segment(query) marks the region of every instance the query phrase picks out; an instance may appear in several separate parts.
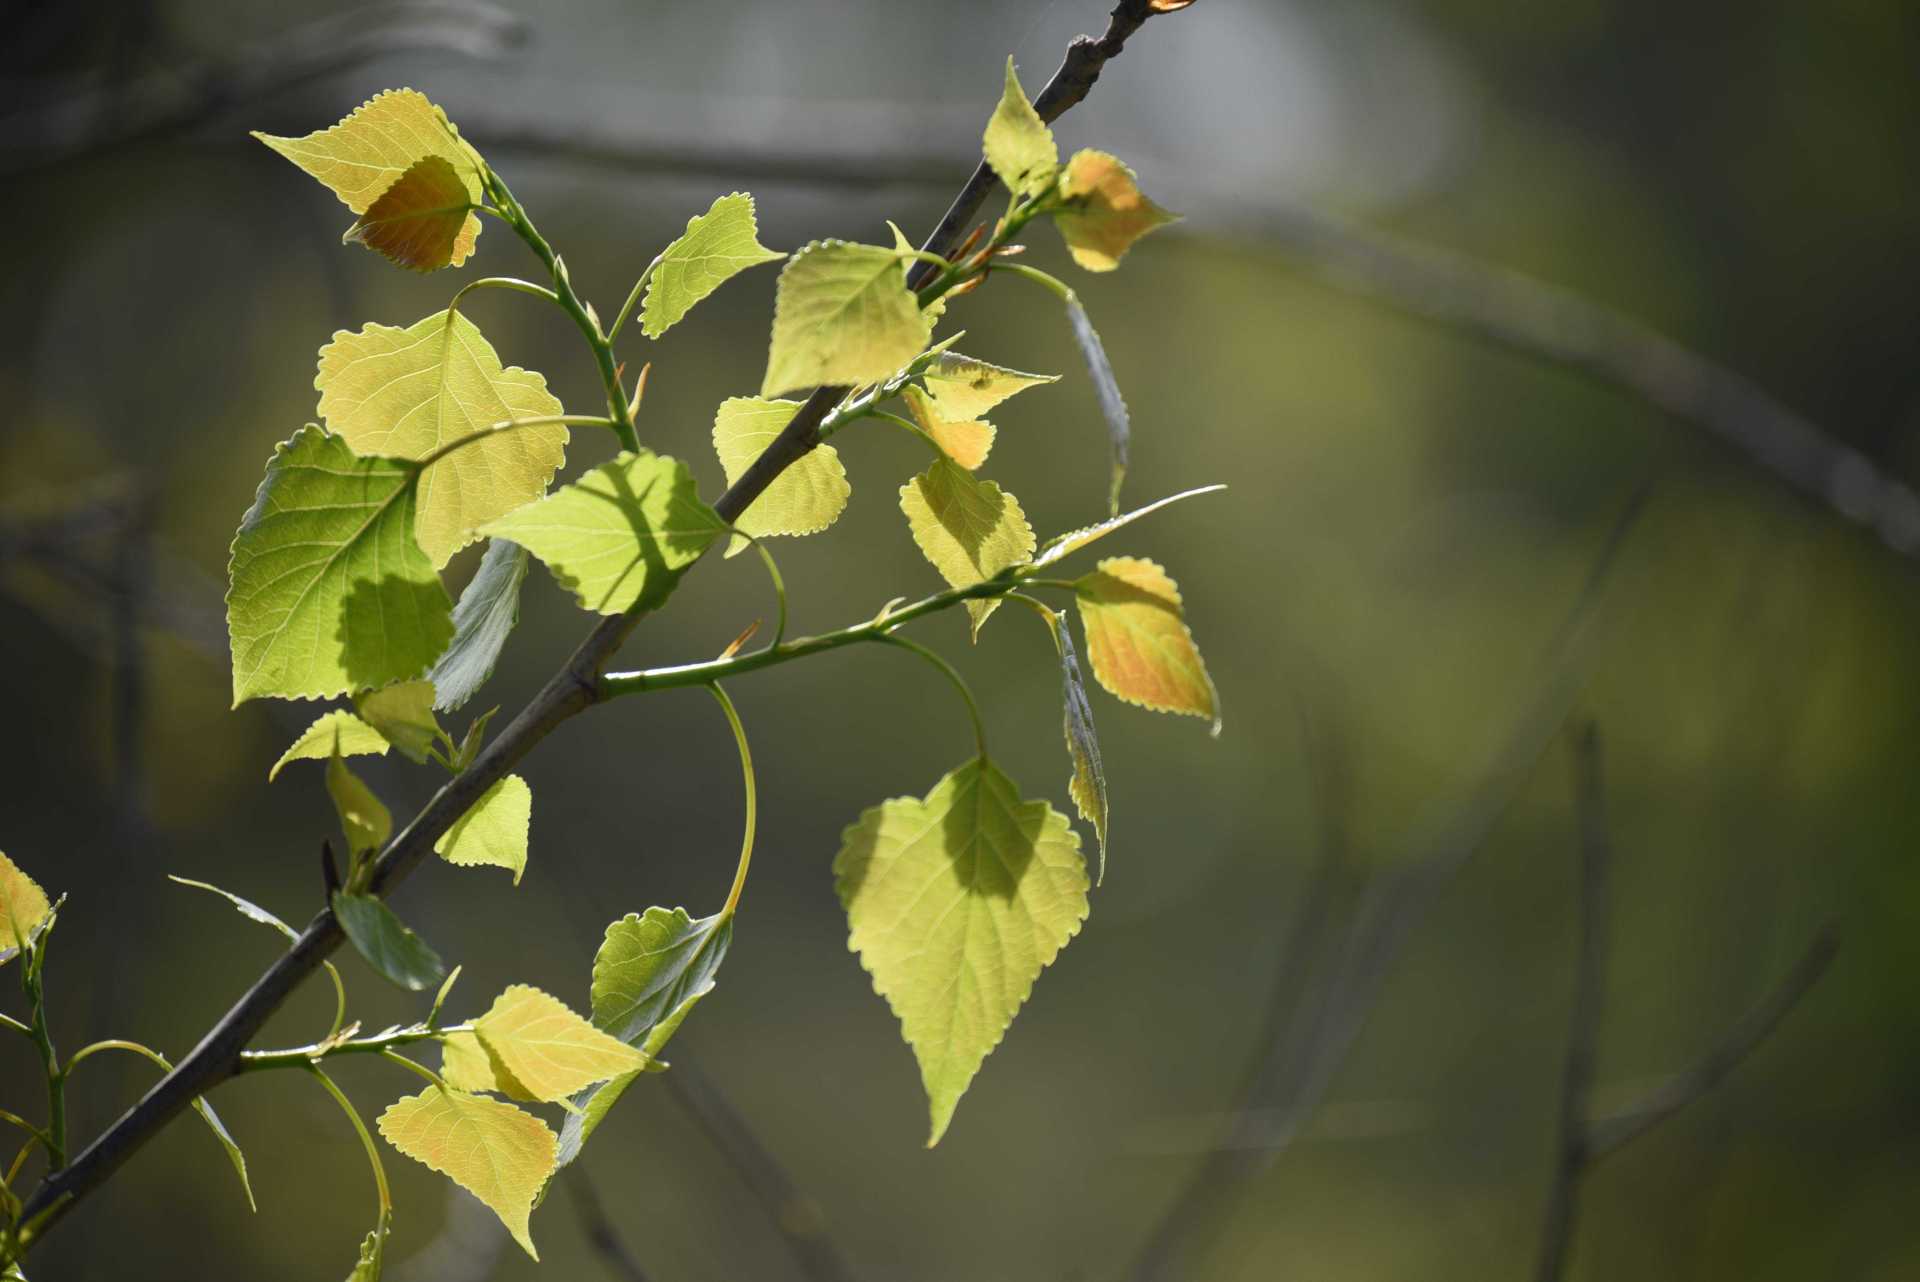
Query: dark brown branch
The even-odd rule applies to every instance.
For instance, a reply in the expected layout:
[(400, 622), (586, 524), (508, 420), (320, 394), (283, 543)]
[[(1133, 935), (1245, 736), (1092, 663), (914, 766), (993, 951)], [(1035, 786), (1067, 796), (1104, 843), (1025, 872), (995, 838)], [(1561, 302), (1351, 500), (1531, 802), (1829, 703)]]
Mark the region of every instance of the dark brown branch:
[[(102, 1183), (202, 1093), (235, 1075), (241, 1052), (269, 1018), (343, 940), (332, 912), (323, 909), (307, 926), (292, 948), (269, 968), (172, 1071), (64, 1169), (47, 1177), (28, 1200), (19, 1220), (41, 1234)], [(379, 856), (370, 884), (371, 894), (386, 895), (430, 852), (435, 841), (489, 789), (557, 726), (599, 700), (599, 676), (639, 619), (620, 615), (600, 622), (547, 684), (465, 771), (448, 782)], [(714, 507), (725, 520), (733, 521), (786, 468), (818, 444), (818, 425), (847, 389), (824, 388), (816, 393), (777, 439)], [(1050, 83), (1042, 96), (1056, 99), (1056, 114), (1082, 99), (1103, 65), (1152, 12), (1148, 0), (1122, 0), (1114, 9), (1096, 62), (1077, 40), (1056, 80), (1066, 77), (1059, 91)], [(932, 253), (951, 246), (938, 231), (927, 243)]]

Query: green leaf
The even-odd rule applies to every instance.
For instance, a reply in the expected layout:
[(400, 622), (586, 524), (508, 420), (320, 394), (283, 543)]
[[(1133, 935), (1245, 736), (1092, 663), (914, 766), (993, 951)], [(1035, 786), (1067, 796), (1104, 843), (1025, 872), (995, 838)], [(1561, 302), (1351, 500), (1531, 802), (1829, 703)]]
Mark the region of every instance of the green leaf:
[(396, 1150), (443, 1174), (473, 1194), (497, 1214), (517, 1243), (535, 1260), (539, 1259), (530, 1237), (529, 1218), (536, 1195), (555, 1168), (555, 1134), (536, 1117), (506, 1102), (436, 1086), (392, 1104), (377, 1120), (380, 1132)]
[[(1035, 550), (1035, 536), (1017, 500), (993, 482), (978, 480), (947, 458), (942, 458), (901, 488), (901, 503), (917, 546), (952, 587), (966, 587), (994, 577), (1004, 570), (1026, 563)], [(966, 601), (974, 636), (1001, 601), (997, 599)]]
[(1178, 219), (1140, 192), (1133, 171), (1108, 153), (1084, 149), (1073, 156), (1059, 178), (1060, 206), (1053, 215), (1074, 259), (1086, 270), (1100, 272), (1116, 270), (1122, 257), (1137, 239)]
[(583, 607), (606, 615), (656, 609), (672, 591), (680, 576), (726, 529), (720, 518), (701, 500), (687, 466), (669, 457), (643, 451), (623, 454), (589, 472), (578, 481), (487, 526), (484, 532), (513, 540), (543, 561), (563, 588), (573, 592)]
[(922, 376), (926, 390), (943, 416), (951, 419), (964, 420), (976, 418), (1018, 393), (1032, 387), (1058, 382), (1061, 376), (1025, 373), (952, 352), (943, 352)]
[(1052, 613), (1052, 624), (1062, 665), (1064, 737), (1073, 768), (1067, 789), (1079, 814), (1095, 829), (1099, 850), (1099, 865), (1095, 885), (1103, 883), (1107, 851), (1109, 808), (1107, 781), (1086, 687), (1064, 614)]
[(459, 171), (443, 156), (427, 156), (411, 165), (343, 235), (343, 242), (364, 244), (398, 265), (422, 272), (463, 264), (473, 251), (481, 225), (473, 213), (476, 206)]
[(51, 908), (48, 898), (40, 886), (4, 854), (0, 852), (0, 964), (16, 955), (50, 914)]
[(903, 393), (915, 420), (947, 457), (964, 469), (974, 471), (983, 465), (997, 434), (993, 425), (985, 420), (953, 421), (943, 416), (941, 410), (921, 388), (909, 384)]
[(329, 760), (326, 778), (326, 788), (335, 806), (351, 854), (356, 856), (383, 847), (392, 833), (392, 819), (389, 811), (363, 782), (345, 765), (337, 751)]
[[(370, 324), (356, 332), (339, 331), (320, 352), (315, 388), (320, 392), (319, 411), (329, 428), (357, 452), (418, 460), (455, 441), (509, 421), (560, 416), (562, 404), (549, 393), (542, 374), (505, 365), (478, 328), (460, 312), (442, 310), (406, 328)], [(417, 537), (436, 569), (445, 565), (453, 554), (476, 539), (479, 526), (541, 497), (563, 460), (569, 432), (563, 424), (542, 424), (499, 433), (464, 447), (430, 467), (419, 483)]]
[[(737, 529), (757, 537), (812, 534), (829, 528), (845, 510), (851, 491), (839, 455), (831, 445), (820, 444), (783, 471), (734, 522)], [(732, 398), (720, 404), (713, 427), (713, 442), (729, 486), (735, 484), (800, 409), (800, 401)], [(733, 556), (748, 546), (744, 539), (735, 538), (726, 555)]]
[(649, 338), (659, 338), (697, 304), (733, 276), (752, 267), (784, 257), (758, 243), (753, 197), (737, 192), (717, 199), (708, 212), (689, 221), (686, 232), (665, 249), (650, 279), (642, 312), (643, 332)]
[[(363, 214), (415, 164), (430, 155), (442, 158), (455, 171), (472, 204), (479, 205), (483, 193), (477, 154), (460, 139), (443, 112), (418, 91), (403, 89), (379, 93), (336, 125), (300, 138), (276, 137), (257, 132), (252, 135), (328, 187), (354, 214)], [(463, 232), (470, 241), (479, 234), (478, 215), (468, 214)]]
[(1220, 726), (1217, 693), (1183, 617), (1182, 600), (1176, 584), (1156, 562), (1137, 558), (1111, 558), (1100, 561), (1095, 571), (1078, 580), (1076, 594), (1095, 678), (1111, 693), (1122, 700), (1145, 708), (1210, 718), (1216, 735)]
[(1067, 310), (1072, 330), (1092, 379), (1110, 438), (1110, 482), (1109, 487), (1110, 513), (1118, 515), (1120, 493), (1129, 463), (1130, 441), (1130, 416), (1102, 342), (1084, 309), (1075, 297), (1069, 296)]
[(499, 780), (435, 842), (434, 850), (452, 864), (463, 866), (495, 866), (511, 870), (515, 886), (521, 881), (528, 855), (531, 802), (530, 788), (521, 776), (509, 774)]
[(333, 912), (347, 937), (363, 957), (380, 975), (406, 990), (420, 991), (439, 983), (447, 973), (444, 963), (429, 945), (403, 923), (382, 900), (373, 896), (335, 892), (332, 898)]
[(298, 935), (290, 925), (273, 913), (235, 894), (213, 884), (169, 874), (168, 879), (181, 885), (206, 891), (226, 899), (240, 913), (252, 920), (275, 929), (290, 941), (297, 941)]
[(1188, 498), (1227, 490), (1226, 484), (1216, 484), (1195, 488), (1168, 496), (1110, 520), (1063, 534), (1049, 541), (1033, 561), (1036, 568), (1052, 564), (1117, 530), (1147, 515)]
[(646, 1057), (642, 1052), (594, 1026), (557, 999), (531, 986), (515, 985), (505, 989), (485, 1015), (475, 1022), (474, 1032), (490, 1054), (527, 1091), (542, 1102), (557, 1102), (588, 1086), (644, 1068)]
[(410, 760), (422, 764), (429, 759), (429, 751), (445, 737), (434, 716), (435, 690), (430, 680), (416, 680), (389, 686), (357, 696), (356, 705), (361, 719)]
[(257, 1204), (250, 1183), (246, 1160), (243, 1152), (213, 1108), (203, 1097), (195, 1097), (192, 1106), (224, 1149), (240, 1181), (251, 1210), (257, 1213)]
[(491, 676), (507, 640), (519, 619), (520, 591), (529, 560), (524, 548), (503, 539), (492, 539), (478, 567), (453, 610), (454, 638), (429, 674), (436, 691), (436, 710), (448, 712), (460, 709)]
[(270, 783), (289, 762), (304, 759), (326, 760), (332, 756), (337, 748), (341, 756), (368, 755), (386, 755), (390, 745), (385, 737), (348, 709), (334, 709), (322, 715), (300, 735), (268, 772)]
[(1035, 197), (1045, 192), (1059, 173), (1059, 152), (1053, 136), (1028, 99), (1018, 79), (1013, 60), (1008, 58), (1003, 96), (986, 126), (983, 138), (983, 154), (989, 165), (1011, 192), (1021, 197)]
[(416, 468), (402, 460), (357, 457), (343, 440), (309, 424), (278, 449), (233, 542), (227, 602), (235, 705), (254, 697), (324, 698), (419, 677), (443, 650), (452, 634), (451, 603), (432, 565), (414, 540)]
[(932, 325), (906, 284), (906, 260), (899, 252), (877, 247), (832, 240), (811, 243), (792, 257), (780, 276), (768, 366), (760, 394), (769, 397), (797, 389), (827, 384), (861, 385), (883, 381), (914, 359), (926, 347)]
[(1033, 982), (1078, 930), (1088, 913), (1088, 880), (1077, 837), (1066, 818), (1041, 801), (1023, 801), (1011, 780), (983, 757), (950, 772), (924, 799), (898, 798), (868, 810), (846, 833), (834, 866), (836, 889), (849, 917), (851, 946), (901, 1023), (918, 1062), (931, 1110), (930, 1148), (945, 1133), (958, 1101), (1033, 989)]

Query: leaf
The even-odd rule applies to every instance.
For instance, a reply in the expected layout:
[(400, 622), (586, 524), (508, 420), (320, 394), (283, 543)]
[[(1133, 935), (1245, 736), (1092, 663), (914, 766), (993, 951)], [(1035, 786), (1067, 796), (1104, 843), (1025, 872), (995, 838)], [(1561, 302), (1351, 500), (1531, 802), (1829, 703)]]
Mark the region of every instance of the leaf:
[(246, 1160), (243, 1152), (213, 1108), (203, 1097), (195, 1097), (191, 1105), (223, 1147), (242, 1185), (251, 1210), (257, 1213), (257, 1204), (250, 1183)]
[[(357, 332), (339, 331), (320, 352), (316, 383), (321, 417), (357, 452), (418, 460), (453, 442), (508, 421), (558, 416), (563, 410), (539, 373), (501, 364), (498, 354), (473, 322), (457, 311), (441, 311), (404, 329), (371, 323)], [(478, 527), (541, 497), (563, 460), (569, 432), (563, 424), (543, 424), (500, 433), (459, 449), (429, 468), (419, 483), (417, 530), (420, 545), (437, 569), (477, 537)]]
[(1076, 262), (1088, 271), (1113, 271), (1135, 240), (1178, 218), (1158, 206), (1140, 191), (1133, 171), (1113, 156), (1096, 150), (1083, 150), (1075, 154), (1059, 177), (1060, 205), (1053, 217)]
[[(813, 534), (829, 528), (845, 510), (851, 491), (841, 459), (833, 446), (821, 443), (784, 470), (734, 522), (737, 529), (757, 537)], [(713, 428), (713, 442), (729, 486), (734, 485), (799, 410), (800, 401), (730, 398), (719, 406)], [(734, 538), (727, 552), (729, 557), (745, 549), (747, 540)]]
[(1226, 484), (1216, 484), (1195, 488), (1168, 496), (1110, 520), (1061, 535), (1048, 542), (1033, 562), (1036, 568), (1052, 564), (1117, 530), (1149, 514), (1188, 498), (1227, 490)]
[(1110, 514), (1118, 515), (1120, 494), (1129, 462), (1130, 440), (1130, 416), (1102, 342), (1084, 309), (1074, 296), (1067, 300), (1067, 310), (1073, 333), (1089, 371), (1110, 436)]
[(406, 990), (419, 991), (439, 983), (447, 972), (444, 964), (431, 947), (401, 921), (384, 902), (377, 897), (335, 892), (332, 898), (333, 912), (347, 937), (363, 957), (380, 975)]
[(995, 440), (996, 430), (992, 424), (982, 420), (954, 422), (942, 417), (932, 400), (918, 387), (910, 385), (903, 392), (915, 420), (947, 457), (967, 471), (977, 470), (984, 462)]
[[(402, 89), (378, 94), (334, 126), (299, 138), (282, 138), (255, 132), (251, 134), (329, 188), (354, 214), (363, 214), (417, 162), (429, 156), (440, 156), (456, 172), (471, 202), (477, 206), (483, 194), (477, 155), (460, 139), (442, 111), (416, 90)], [(469, 241), (479, 233), (478, 215), (468, 214)]]
[(452, 634), (451, 603), (432, 565), (414, 540), (416, 468), (401, 460), (356, 456), (343, 440), (309, 424), (277, 449), (256, 498), (233, 541), (227, 602), (235, 705), (254, 697), (324, 698), (420, 676), (443, 650)]
[(340, 820), (350, 853), (355, 856), (383, 847), (392, 833), (392, 819), (389, 811), (363, 782), (346, 767), (341, 756), (337, 752), (330, 758), (326, 776), (326, 787)]
[(433, 1086), (417, 1095), (401, 1098), (380, 1115), (377, 1125), (381, 1133), (396, 1150), (449, 1177), (492, 1209), (523, 1249), (537, 1260), (528, 1225), (534, 1198), (555, 1167), (556, 1136), (541, 1120), (508, 1103), (460, 1091)]
[(442, 1077), (450, 1086), (473, 1093), (494, 1092), (525, 1102), (539, 1102), (532, 1092), (519, 1083), (472, 1031), (449, 1033), (442, 1041)]
[(385, 755), (390, 747), (388, 740), (371, 726), (347, 709), (334, 709), (322, 715), (291, 745), (269, 771), (268, 780), (273, 781), (282, 768), (294, 760), (309, 759), (324, 760), (332, 756), (337, 748), (341, 756), (368, 755)]
[(992, 169), (1014, 195), (1031, 198), (1043, 194), (1054, 181), (1059, 171), (1059, 152), (1053, 136), (1028, 99), (1017, 76), (1012, 57), (1008, 58), (1003, 96), (989, 120), (983, 136), (983, 155)]
[[(1035, 548), (1035, 536), (1017, 500), (993, 482), (978, 480), (945, 457), (901, 488), (901, 504), (918, 547), (952, 587), (965, 587), (990, 579), (1004, 570), (1027, 562)], [(966, 601), (974, 636), (1000, 602), (998, 598)]]
[(509, 774), (497, 781), (437, 840), (433, 849), (451, 864), (462, 866), (498, 866), (512, 871), (515, 886), (521, 881), (528, 855), (531, 805), (531, 789), (521, 776)]
[(434, 716), (435, 690), (430, 680), (415, 680), (390, 686), (357, 696), (356, 706), (362, 720), (409, 759), (417, 763), (427, 762), (430, 750), (445, 737)]
[(273, 913), (235, 894), (213, 884), (169, 874), (168, 879), (181, 885), (206, 891), (225, 898), (240, 913), (252, 920), (275, 929), (290, 941), (297, 941), (298, 935), (290, 925)]
[(697, 304), (733, 276), (752, 267), (784, 257), (758, 243), (753, 197), (738, 192), (716, 199), (709, 211), (690, 220), (685, 233), (665, 249), (650, 278), (642, 314), (642, 332), (649, 338), (659, 338)]
[(429, 675), (436, 691), (435, 709), (446, 712), (460, 709), (491, 676), (507, 640), (519, 618), (520, 591), (529, 560), (524, 548), (503, 539), (492, 539), (478, 567), (453, 610), (454, 638)]
[(792, 257), (780, 276), (768, 366), (760, 394), (770, 397), (801, 388), (827, 384), (861, 385), (883, 381), (914, 359), (927, 344), (932, 327), (906, 283), (906, 259), (894, 250), (833, 240), (810, 243)]
[(362, 244), (401, 266), (423, 272), (463, 264), (473, 251), (481, 227), (473, 212), (476, 206), (459, 171), (445, 157), (427, 155), (408, 168), (343, 235), (343, 242)]
[(1088, 913), (1086, 866), (1070, 823), (1043, 802), (1022, 800), (1011, 780), (982, 757), (946, 775), (924, 799), (896, 798), (871, 809), (846, 831), (834, 866), (836, 889), (850, 921), (849, 943), (896, 1015), (918, 1061), (930, 1107), (932, 1147), (946, 1130), (958, 1101), (1029, 995), (1034, 981), (1078, 930)]
[(1032, 387), (1058, 382), (1061, 376), (1024, 373), (953, 352), (943, 352), (922, 376), (926, 390), (943, 416), (962, 420), (975, 418), (1022, 391)]
[(484, 532), (513, 540), (543, 561), (563, 588), (573, 592), (583, 607), (606, 615), (648, 610), (662, 605), (682, 574), (726, 528), (720, 518), (700, 500), (689, 469), (670, 457), (645, 451), (624, 453), (549, 496), (489, 524)]
[(1122, 700), (1149, 709), (1211, 718), (1217, 735), (1220, 724), (1216, 691), (1183, 617), (1182, 602), (1177, 586), (1155, 562), (1136, 558), (1110, 558), (1099, 562), (1095, 571), (1077, 580), (1076, 594), (1095, 678), (1111, 693)]
[(647, 1058), (639, 1050), (595, 1027), (554, 997), (527, 985), (512, 985), (502, 992), (485, 1015), (475, 1022), (474, 1031), (491, 1055), (534, 1097), (547, 1103), (561, 1100), (586, 1087), (643, 1068)]
[(51, 912), (51, 906), (43, 889), (5, 854), (0, 852), (0, 964), (17, 954)]
[(1077, 811), (1095, 830), (1099, 848), (1099, 864), (1095, 885), (1103, 884), (1107, 850), (1109, 799), (1103, 761), (1084, 680), (1064, 614), (1054, 613), (1051, 618), (1062, 666), (1064, 737), (1073, 767), (1067, 788)]

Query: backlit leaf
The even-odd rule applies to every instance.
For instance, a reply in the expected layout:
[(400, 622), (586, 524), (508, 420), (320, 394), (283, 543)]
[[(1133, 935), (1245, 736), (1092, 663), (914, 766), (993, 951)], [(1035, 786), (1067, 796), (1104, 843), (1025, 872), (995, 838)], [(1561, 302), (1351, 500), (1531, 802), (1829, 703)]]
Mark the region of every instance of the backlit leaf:
[(812, 243), (793, 256), (780, 276), (768, 366), (760, 394), (769, 397), (821, 384), (861, 385), (885, 380), (920, 354), (931, 335), (931, 323), (906, 285), (906, 259), (895, 250), (831, 240)]
[(1077, 837), (1066, 818), (1042, 802), (1022, 800), (1013, 782), (985, 759), (977, 759), (946, 775), (924, 799), (898, 798), (869, 810), (846, 831), (834, 867), (837, 891), (849, 917), (851, 945), (900, 1022), (918, 1061), (930, 1108), (932, 1146), (946, 1130), (958, 1101), (1031, 992), (1034, 980), (1078, 930), (1088, 913), (1088, 880)]
[(1155, 562), (1136, 558), (1110, 558), (1099, 562), (1095, 571), (1078, 580), (1076, 593), (1095, 677), (1110, 693), (1127, 702), (1151, 709), (1210, 718), (1218, 733), (1219, 715), (1216, 691), (1183, 617), (1182, 602), (1177, 586)]
[(400, 1152), (449, 1177), (493, 1210), (516, 1241), (533, 1259), (539, 1259), (530, 1237), (529, 1218), (535, 1197), (555, 1167), (556, 1136), (542, 1121), (512, 1104), (465, 1092), (433, 1086), (417, 1095), (401, 1098), (378, 1118), (379, 1132)]
[(726, 529), (720, 518), (700, 498), (687, 466), (665, 455), (625, 453), (587, 473), (578, 481), (485, 527), (485, 533), (510, 539), (543, 561), (563, 588), (573, 592), (583, 607), (606, 615), (657, 608), (671, 592), (679, 577)]
[(523, 984), (504, 989), (487, 1013), (474, 1023), (474, 1031), (483, 1045), (514, 1079), (537, 1099), (548, 1102), (559, 1101), (589, 1085), (642, 1069), (647, 1058), (637, 1049), (599, 1029), (548, 994)]
[(986, 420), (952, 421), (945, 417), (929, 396), (917, 386), (908, 385), (903, 394), (915, 419), (950, 460), (969, 471), (977, 470), (984, 462), (996, 437), (996, 428)]
[(402, 460), (356, 456), (343, 439), (309, 425), (277, 449), (256, 497), (233, 542), (227, 602), (235, 705), (253, 697), (323, 698), (418, 677), (438, 657), (452, 635), (451, 601), (414, 536), (417, 469)]
[(1053, 215), (1075, 261), (1089, 271), (1110, 271), (1117, 268), (1121, 258), (1138, 238), (1178, 219), (1142, 194), (1131, 169), (1108, 153), (1084, 149), (1073, 156), (1058, 179), (1062, 205)]
[(1130, 443), (1130, 415), (1100, 337), (1077, 298), (1070, 297), (1066, 305), (1071, 327), (1092, 379), (1110, 438), (1110, 477), (1109, 488), (1110, 514), (1118, 515), (1120, 494), (1129, 463)]
[(717, 199), (708, 212), (691, 219), (685, 233), (666, 248), (650, 279), (642, 313), (643, 331), (648, 338), (658, 338), (697, 304), (733, 276), (752, 267), (784, 257), (758, 243), (753, 197), (738, 192)]
[(290, 925), (276, 915), (254, 903), (213, 884), (169, 874), (169, 880), (181, 885), (206, 891), (224, 898), (238, 911), (249, 919), (273, 928), (290, 941), (297, 941), (298, 935)]
[(428, 760), (428, 750), (437, 745), (444, 736), (434, 715), (435, 691), (430, 680), (416, 680), (397, 684), (357, 696), (356, 703), (360, 718), (409, 759), (419, 764)]
[[(979, 480), (948, 459), (942, 458), (901, 488), (901, 503), (917, 546), (952, 587), (965, 587), (992, 578), (1009, 567), (1025, 564), (1035, 550), (1035, 536), (1017, 500), (993, 482)], [(966, 601), (975, 637), (985, 620), (1001, 602), (998, 598)]]
[(983, 153), (989, 165), (1011, 192), (1026, 197), (1040, 196), (1053, 182), (1059, 171), (1059, 151), (1051, 133), (1027, 98), (1010, 57), (1007, 63), (1003, 97), (990, 118), (983, 137)]
[(1217, 484), (1192, 489), (1168, 496), (1110, 520), (1064, 534), (1048, 542), (1034, 561), (1036, 567), (1050, 565), (1102, 538), (1116, 530), (1158, 510), (1188, 498), (1226, 490), (1227, 485)]
[[(417, 460), (452, 442), (509, 421), (559, 416), (563, 410), (539, 373), (504, 365), (475, 324), (459, 312), (442, 310), (406, 328), (370, 324), (356, 332), (340, 331), (320, 352), (315, 388), (320, 392), (319, 411), (329, 428), (358, 453)], [(432, 466), (418, 483), (418, 541), (437, 569), (478, 536), (479, 526), (541, 497), (563, 460), (569, 430), (562, 424), (542, 424), (499, 433), (457, 450)]]
[(333, 912), (350, 942), (375, 971), (402, 988), (417, 992), (438, 984), (446, 974), (445, 965), (431, 947), (408, 927), (377, 897), (336, 892), (332, 898)]
[(472, 1031), (449, 1033), (442, 1041), (442, 1077), (452, 1087), (473, 1093), (499, 1093), (516, 1100), (538, 1102), (534, 1094), (515, 1079)]
[(429, 675), (436, 691), (435, 708), (440, 711), (457, 711), (490, 677), (507, 640), (519, 619), (520, 591), (529, 560), (524, 548), (503, 539), (493, 539), (453, 611), (454, 638)]
[(464, 866), (490, 865), (509, 869), (517, 886), (525, 869), (528, 854), (531, 805), (531, 789), (520, 776), (509, 774), (499, 780), (435, 842), (434, 850), (452, 864)]
[[(851, 489), (836, 449), (822, 443), (784, 470), (734, 522), (741, 531), (755, 536), (812, 534), (827, 529), (845, 510)], [(800, 407), (800, 401), (732, 398), (720, 404), (713, 427), (713, 442), (730, 487), (775, 439)], [(745, 540), (735, 538), (726, 555), (732, 556), (746, 547)]]
[(1054, 614), (1052, 618), (1056, 642), (1062, 665), (1064, 721), (1064, 737), (1073, 767), (1069, 782), (1069, 794), (1079, 814), (1095, 829), (1100, 855), (1096, 884), (1103, 882), (1107, 851), (1109, 804), (1106, 776), (1084, 680), (1064, 614)]
[(922, 376), (927, 392), (945, 417), (962, 420), (976, 418), (1016, 394), (1029, 388), (1059, 381), (1060, 375), (1044, 375), (1021, 372), (953, 352), (943, 352)]
[(274, 780), (283, 767), (292, 761), (304, 759), (327, 760), (338, 750), (341, 756), (368, 755), (385, 755), (390, 747), (388, 740), (371, 726), (347, 709), (334, 709), (322, 715), (300, 735), (269, 771), (268, 780)]
[(51, 910), (48, 898), (40, 886), (4, 854), (0, 852), (0, 963), (11, 959), (47, 917)]
[(250, 1209), (257, 1212), (257, 1204), (251, 1187), (245, 1155), (209, 1102), (203, 1097), (196, 1097), (192, 1103), (192, 1107), (213, 1134), (224, 1150), (240, 1181)]
[(422, 272), (463, 264), (473, 251), (480, 228), (473, 211), (476, 206), (459, 172), (442, 156), (428, 156), (414, 163), (388, 188), (344, 234), (343, 241), (363, 244), (403, 267)]
[(340, 754), (336, 753), (329, 759), (326, 776), (326, 787), (336, 809), (350, 852), (355, 855), (383, 847), (391, 835), (392, 819), (389, 810), (345, 764)]

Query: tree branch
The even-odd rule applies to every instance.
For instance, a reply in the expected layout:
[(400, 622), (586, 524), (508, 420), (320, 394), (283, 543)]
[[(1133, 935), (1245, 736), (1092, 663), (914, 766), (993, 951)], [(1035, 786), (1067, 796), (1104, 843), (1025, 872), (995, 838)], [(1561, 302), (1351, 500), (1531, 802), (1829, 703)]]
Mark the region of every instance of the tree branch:
[(605, 1263), (609, 1272), (623, 1282), (650, 1282), (647, 1273), (619, 1235), (582, 1163), (576, 1160), (563, 1169), (562, 1176), (583, 1232), (592, 1248)]
[[(332, 912), (323, 909), (305, 928), (291, 950), (272, 965), (165, 1078), (64, 1169), (47, 1177), (28, 1199), (21, 1216), (24, 1241), (35, 1241), (116, 1171), (195, 1098), (236, 1073), (243, 1050), (269, 1018), (343, 940)], [(434, 842), (489, 789), (557, 726), (600, 700), (603, 668), (638, 622), (638, 616), (615, 616), (599, 622), (564, 665), (463, 773), (446, 783), (380, 855), (369, 883), (369, 893), (385, 896), (431, 851)], [(774, 479), (817, 444), (819, 423), (849, 389), (824, 387), (815, 393), (784, 431), (713, 507), (725, 521), (733, 522)], [(1075, 40), (1062, 67), (1041, 95), (1057, 116), (1082, 99), (1104, 66), (1154, 11), (1152, 0), (1121, 0), (1112, 11), (1107, 33), (1100, 41)], [(963, 223), (975, 213), (986, 192), (971, 180), (947, 216)], [(926, 245), (935, 254), (950, 252), (956, 243), (945, 219)]]

